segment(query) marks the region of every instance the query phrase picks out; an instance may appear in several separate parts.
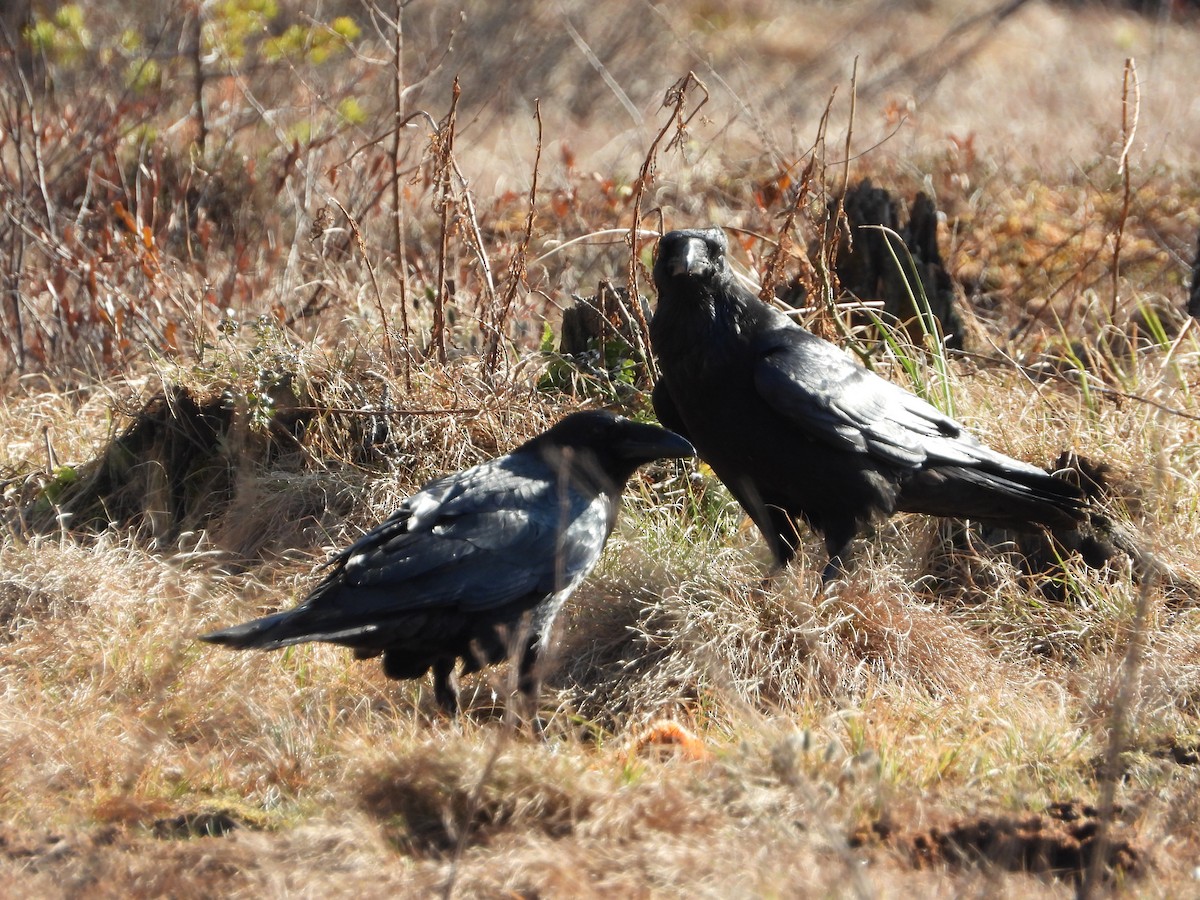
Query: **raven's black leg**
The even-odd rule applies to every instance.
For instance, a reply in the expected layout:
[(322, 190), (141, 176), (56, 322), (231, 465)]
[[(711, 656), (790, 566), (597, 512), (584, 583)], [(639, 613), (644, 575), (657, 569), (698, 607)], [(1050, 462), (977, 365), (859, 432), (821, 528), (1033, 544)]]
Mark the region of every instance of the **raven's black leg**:
[(457, 657), (439, 657), (433, 664), (433, 681), (436, 701), (440, 709), (452, 718), (457, 716), (459, 712), (459, 687), (455, 669), (457, 662)]
[(822, 585), (826, 586), (846, 575), (845, 558), (848, 553), (849, 546), (853, 539), (853, 534), (844, 535), (826, 529), (825, 542), (828, 555), (828, 560), (822, 572)]
[(531, 704), (536, 702), (540, 687), (540, 674), (538, 670), (538, 659), (537, 636), (531, 636), (528, 641), (520, 659), (518, 670), (518, 690)]
[(788, 567), (795, 558), (800, 539), (796, 523), (788, 512), (776, 506), (769, 506), (768, 510), (770, 529), (762, 529), (780, 569)]
[(756, 486), (747, 479), (737, 478), (723, 479), (727, 487), (762, 534), (775, 561), (777, 570), (781, 571), (789, 565), (794, 558), (799, 541), (797, 527), (791, 516), (783, 508), (764, 503)]
[(522, 717), (527, 718), (530, 723), (535, 736), (544, 736), (544, 727), (538, 714), (538, 705), (541, 683), (538, 636), (533, 634), (527, 641), (518, 666), (518, 690), (522, 699)]
[(827, 585), (841, 578), (846, 574), (842, 557), (840, 553), (835, 555), (830, 556), (822, 572), (821, 580), (823, 585)]

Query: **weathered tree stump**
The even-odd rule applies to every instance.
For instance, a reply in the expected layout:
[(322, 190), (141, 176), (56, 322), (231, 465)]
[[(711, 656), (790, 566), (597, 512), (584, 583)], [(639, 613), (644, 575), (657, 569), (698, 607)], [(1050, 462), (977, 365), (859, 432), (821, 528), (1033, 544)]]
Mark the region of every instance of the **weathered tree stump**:
[(246, 404), (230, 391), (202, 396), (179, 384), (167, 385), (136, 412), (131, 423), (111, 439), (95, 459), (72, 466), (63, 466), (21, 512), (21, 526), (35, 533), (51, 533), (63, 530), (77, 534), (102, 531), (112, 526), (131, 529), (147, 539), (172, 542), (183, 532), (213, 527), (234, 503), (241, 488), (240, 470), (269, 465), (288, 452), (301, 464), (308, 457), (296, 451), (314, 414), (311, 398), (294, 396), (287, 382), (273, 389), (269, 420), (259, 428), (252, 427)]
[[(606, 280), (600, 282), (595, 296), (590, 298), (575, 297), (575, 303), (564, 311), (558, 351), (561, 357), (581, 373), (608, 383), (621, 392), (638, 385), (645, 385), (649, 377), (647, 362), (644, 356), (646, 343), (641, 324), (635, 317), (627, 290)], [(558, 371), (549, 379), (555, 386), (575, 392), (574, 377), (564, 377), (569, 373)], [(650, 314), (648, 302), (640, 296), (638, 302), (643, 319), (648, 320)]]
[(885, 319), (901, 324), (918, 347), (925, 343), (921, 323), (920, 294), (924, 292), (931, 313), (938, 321), (947, 346), (959, 350), (963, 344), (963, 324), (956, 308), (953, 281), (944, 266), (937, 244), (937, 210), (932, 200), (922, 192), (916, 195), (906, 224), (901, 227), (897, 205), (888, 191), (864, 180), (847, 191), (843, 203), (850, 230), (849, 238), (843, 236), (836, 263), (837, 275), (843, 288), (863, 300), (883, 300)]
[[(564, 355), (577, 355), (594, 351), (608, 341), (619, 340), (632, 349), (640, 344), (637, 333), (641, 325), (632, 316), (627, 290), (615, 286), (605, 279), (598, 283), (596, 295), (591, 298), (576, 297), (574, 304), (563, 312), (559, 352)], [(647, 305), (643, 299), (641, 302), (643, 317), (649, 317)]]

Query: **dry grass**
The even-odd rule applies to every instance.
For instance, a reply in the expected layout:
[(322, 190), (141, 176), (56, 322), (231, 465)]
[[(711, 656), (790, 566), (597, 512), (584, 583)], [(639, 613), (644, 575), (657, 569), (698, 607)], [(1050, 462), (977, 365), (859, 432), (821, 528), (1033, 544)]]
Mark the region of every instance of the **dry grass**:
[[(995, 21), (993, 3), (680, 3), (671, 13), (623, 0), (601, 15), (575, 0), (499, 16), (488, 3), (406, 5), (401, 138), (393, 146), (395, 43), (380, 9), (345, 6), (365, 32), (327, 60), (259, 55), (204, 65), (205, 151), (191, 99), (194, 56), (161, 54), (163, 90), (127, 90), (106, 50), (126, 26), (187, 45), (187, 17), (150, 22), (129, 3), (87, 12), (89, 69), (59, 46), (43, 66), (1, 58), (0, 137), (4, 297), (2, 309), (0, 651), (0, 895), (44, 897), (219, 896), (1073, 896), (1093, 855), (1111, 889), (1148, 896), (1191, 894), (1200, 839), (1200, 679), (1197, 337), (1178, 311), (1196, 241), (1198, 29), (1087, 5), (1032, 2)], [(463, 721), (439, 719), (423, 685), (387, 683), (377, 665), (326, 645), (244, 655), (198, 645), (193, 635), (295, 602), (324, 560), (427, 479), (506, 451), (578, 405), (610, 403), (648, 415), (646, 381), (597, 365), (574, 374), (575, 396), (545, 389), (544, 373), (563, 366), (541, 344), (575, 294), (592, 298), (600, 279), (646, 286), (651, 234), (623, 244), (632, 227), (727, 224), (739, 263), (754, 274), (788, 236), (783, 275), (821, 288), (812, 260), (830, 198), (861, 175), (907, 199), (924, 189), (946, 215), (940, 244), (963, 293), (969, 352), (950, 361), (956, 413), (994, 447), (1048, 466), (1066, 449), (1113, 467), (1113, 514), (1157, 555), (1166, 576), (1140, 586), (1126, 562), (1098, 573), (1069, 558), (1048, 583), (989, 533), (898, 516), (858, 543), (856, 570), (833, 592), (819, 592), (820, 545), (813, 542), (794, 571), (769, 581), (761, 543), (708, 471), (671, 463), (640, 473), (601, 566), (566, 609), (541, 701), (545, 741), (506, 728), (497, 708), (508, 688), (505, 668), (467, 679)], [(203, 446), (172, 438), (161, 396), (223, 409), (219, 433)], [(120, 437), (139, 425), (149, 436), (104, 504), (81, 501)], [(1122, 62), (1134, 55), (1141, 86), (1127, 192), (1120, 171)], [(702, 83), (664, 110), (663, 93), (690, 69)], [(1122, 743), (1116, 782), (1104, 766), (1116, 721)], [(1131, 676), (1121, 669), (1132, 638), (1143, 648)], [(285, 23), (325, 27), (283, 3)], [(446, 118), (454, 76), (462, 88), (452, 126)]]

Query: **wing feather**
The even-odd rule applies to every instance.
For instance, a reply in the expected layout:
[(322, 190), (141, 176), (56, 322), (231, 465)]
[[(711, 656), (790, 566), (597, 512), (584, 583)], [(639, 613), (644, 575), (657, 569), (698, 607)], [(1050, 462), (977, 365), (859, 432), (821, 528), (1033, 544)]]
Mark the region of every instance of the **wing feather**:
[(331, 573), (300, 609), (327, 629), (337, 620), (351, 629), (356, 621), (433, 610), (472, 612), (495, 609), (534, 594), (540, 598), (578, 583), (595, 565), (608, 533), (611, 500), (605, 496), (592, 497), (568, 489), (564, 496), (552, 471), (542, 460), (509, 455), (433, 483), (406, 500), (399, 510), (340, 554)]
[(785, 320), (780, 326), (769, 330), (756, 342), (755, 387), (761, 398), (805, 433), (840, 448), (865, 454), (895, 466), (914, 470), (928, 464), (976, 466), (982, 463), (1027, 466), (989, 450), (960, 424), (919, 397), (852, 361), (835, 347)]

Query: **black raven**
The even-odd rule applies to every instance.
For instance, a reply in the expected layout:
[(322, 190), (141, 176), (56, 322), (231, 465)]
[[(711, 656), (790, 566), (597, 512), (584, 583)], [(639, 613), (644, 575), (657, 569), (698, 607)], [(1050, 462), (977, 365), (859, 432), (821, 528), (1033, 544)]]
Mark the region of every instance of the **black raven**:
[(797, 517), (823, 534), (830, 561), (823, 572), (826, 582), (839, 573), (849, 543), (870, 520), (900, 511), (976, 519), (1025, 530), (1033, 523), (1069, 529), (1085, 516), (1078, 488), (1038, 468), (988, 449), (961, 425), (909, 391), (883, 379), (755, 297), (734, 279), (726, 261), (727, 241), (720, 228), (668, 232), (660, 241), (653, 274), (659, 300), (650, 324), (651, 343), (662, 374), (652, 396), (659, 422), (688, 438), (762, 531), (779, 566), (787, 566), (797, 551)]
[(461, 658), (468, 673), (506, 658), (526, 612), (531, 613), (519, 662), (519, 689), (532, 703), (540, 684), (536, 663), (559, 608), (597, 562), (617, 518), (621, 492), (639, 465), (656, 459), (692, 456), (695, 452), (686, 440), (654, 425), (636, 423), (603, 410), (574, 413), (509, 454), (433, 481), (404, 501), (396, 513), (330, 560), (333, 569), (297, 608), (202, 636), (200, 640), (240, 648), (272, 649), (309, 641), (324, 641), (354, 648), (359, 659), (382, 655), (385, 674), (396, 679), (420, 678), (432, 667), (436, 701), (451, 716), (458, 711), (457, 662)]

